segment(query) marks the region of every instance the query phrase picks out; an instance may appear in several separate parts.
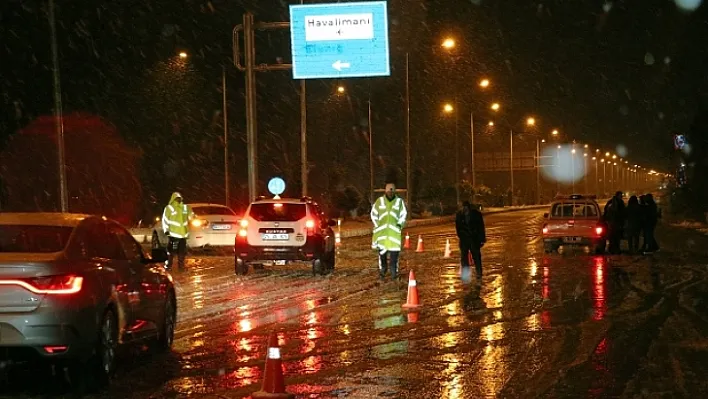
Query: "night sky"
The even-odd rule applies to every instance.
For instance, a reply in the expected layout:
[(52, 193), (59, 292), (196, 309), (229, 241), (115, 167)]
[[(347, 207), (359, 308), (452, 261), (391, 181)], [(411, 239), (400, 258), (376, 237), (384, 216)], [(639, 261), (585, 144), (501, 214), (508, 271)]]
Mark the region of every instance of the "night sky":
[[(364, 135), (367, 100), (371, 99), (377, 164), (404, 166), (404, 56), (410, 52), (412, 128), (414, 162), (429, 178), (449, 164), (449, 124), (440, 114), (441, 104), (457, 96), (462, 115), (475, 112), (485, 124), (489, 102), (500, 101), (505, 123), (515, 125), (529, 114), (537, 118), (539, 135), (559, 128), (565, 141), (575, 140), (612, 151), (624, 144), (630, 162), (671, 172), (676, 164), (671, 135), (687, 130), (698, 113), (699, 100), (708, 90), (708, 45), (708, 5), (686, 13), (670, 0), (580, 1), (390, 0), (389, 5), (392, 77), (307, 82), (312, 166), (311, 185), (325, 191), (333, 184), (333, 166), (324, 160), (334, 154), (345, 170), (338, 175), (368, 185), (367, 174), (357, 175), (368, 154)], [(97, 114), (114, 124), (131, 145), (143, 150), (144, 184), (157, 197), (199, 176), (212, 175), (215, 188), (221, 180), (221, 66), (228, 66), (229, 120), (236, 185), (246, 190), (243, 75), (231, 65), (231, 31), (247, 8), (255, 12), (257, 21), (288, 20), (288, 2), (256, 0), (116, 1), (56, 0), (64, 111)], [(43, 1), (4, 0), (0, 6), (0, 137), (3, 141), (37, 117), (51, 113), (53, 105), (49, 30)], [(258, 74), (259, 150), (261, 154), (261, 177), (277, 174), (299, 175), (299, 85), (287, 71)], [(259, 62), (291, 61), (287, 31), (258, 34), (257, 49)], [(458, 44), (453, 58), (438, 45), (445, 36), (454, 36)], [(175, 167), (190, 170), (176, 177), (164, 167), (173, 158), (190, 160)], [(481, 93), (475, 83), (484, 76), (492, 81), (491, 89)], [(348, 96), (337, 96), (334, 87), (345, 84)], [(469, 131), (469, 116), (461, 117), (461, 130)], [(190, 54), (185, 62), (177, 58), (179, 50)]]

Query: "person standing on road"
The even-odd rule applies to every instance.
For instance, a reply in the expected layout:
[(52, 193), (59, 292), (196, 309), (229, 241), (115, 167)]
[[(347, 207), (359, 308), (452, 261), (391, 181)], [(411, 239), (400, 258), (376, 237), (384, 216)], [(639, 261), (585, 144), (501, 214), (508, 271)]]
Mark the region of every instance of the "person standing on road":
[(626, 207), (623, 198), (623, 194), (621, 191), (617, 191), (613, 197), (606, 205), (604, 209), (603, 219), (607, 225), (609, 230), (609, 252), (612, 254), (620, 254), (621, 252), (620, 246), (624, 231), (624, 226), (626, 214)]
[(394, 182), (387, 182), (385, 186), (385, 194), (374, 201), (370, 215), (373, 225), (372, 244), (372, 248), (377, 250), (379, 255), (379, 269), (380, 279), (384, 280), (389, 267), (389, 253), (390, 257), (391, 280), (396, 281), (398, 277), (398, 265), (399, 257), (402, 246), (402, 230), (406, 223), (407, 217), (407, 209), (404, 200), (395, 193), (396, 188)]
[(481, 282), (482, 274), (482, 270), (481, 249), (484, 245), (486, 241), (486, 235), (483, 217), (482, 213), (468, 201), (464, 201), (462, 208), (457, 214), (455, 223), (457, 236), (459, 241), (460, 257), (463, 280), (466, 280), (470, 270), (469, 258), (470, 254), (474, 262), (478, 281)]
[(640, 235), (641, 235), (644, 223), (643, 221), (644, 211), (637, 197), (633, 195), (629, 199), (627, 207), (627, 228), (626, 232), (629, 248), (629, 252), (632, 254), (636, 254), (639, 250)]
[(168, 245), (167, 249), (168, 255), (168, 259), (165, 264), (166, 269), (172, 268), (174, 255), (177, 252), (178, 258), (179, 271), (183, 271), (184, 269), (187, 246), (186, 242), (189, 235), (188, 223), (193, 219), (194, 214), (189, 206), (183, 203), (183, 196), (178, 192), (174, 192), (172, 195), (168, 204), (164, 209), (162, 217), (162, 227), (165, 234), (168, 238)]

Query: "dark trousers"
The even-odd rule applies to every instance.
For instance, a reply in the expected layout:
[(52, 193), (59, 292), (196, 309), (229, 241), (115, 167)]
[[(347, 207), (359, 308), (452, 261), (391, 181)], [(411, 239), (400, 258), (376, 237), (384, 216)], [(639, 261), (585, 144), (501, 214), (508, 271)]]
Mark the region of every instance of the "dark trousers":
[(172, 268), (174, 255), (176, 253), (178, 256), (178, 260), (179, 270), (184, 270), (185, 266), (185, 260), (187, 249), (186, 238), (177, 238), (170, 236), (167, 248), (168, 258), (165, 267), (169, 269)]
[(654, 233), (656, 227), (652, 226), (648, 226), (644, 228), (643, 233), (644, 234), (643, 249), (644, 251), (653, 252), (659, 249), (658, 243), (656, 241)]
[(609, 252), (612, 254), (620, 254), (621, 250), (620, 245), (623, 232), (620, 227), (616, 227), (610, 226), (609, 233)]
[(471, 241), (465, 240), (459, 240), (460, 252), (460, 256), (461, 266), (464, 268), (470, 268), (469, 259), (470, 253), (475, 266), (477, 276), (482, 276), (482, 269), (481, 248), (479, 244)]
[(630, 253), (634, 253), (638, 251), (639, 250), (640, 234), (639, 232), (628, 232), (627, 235), (628, 244)]
[[(384, 253), (379, 255), (379, 270), (380, 278), (382, 279), (385, 277), (390, 266), (392, 280), (396, 280), (398, 275), (398, 271), (399, 251), (387, 251)], [(389, 261), (389, 257), (390, 259), (390, 264)]]

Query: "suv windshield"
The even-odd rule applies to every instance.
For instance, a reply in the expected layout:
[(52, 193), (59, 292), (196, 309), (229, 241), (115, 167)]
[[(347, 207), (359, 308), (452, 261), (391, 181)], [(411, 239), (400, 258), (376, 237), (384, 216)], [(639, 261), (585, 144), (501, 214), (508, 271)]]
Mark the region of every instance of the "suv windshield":
[(61, 251), (65, 248), (74, 227), (60, 226), (15, 225), (0, 225), (0, 252), (5, 253), (48, 253)]
[(551, 216), (555, 218), (596, 218), (599, 216), (597, 208), (595, 204), (584, 202), (565, 202), (561, 203), (557, 203), (553, 205)]
[(199, 206), (197, 207), (193, 207), (192, 210), (197, 216), (204, 215), (220, 215), (237, 216), (231, 209), (226, 207), (212, 206)]
[(249, 216), (258, 221), (297, 221), (306, 217), (306, 204), (302, 203), (252, 203), (249, 213)]

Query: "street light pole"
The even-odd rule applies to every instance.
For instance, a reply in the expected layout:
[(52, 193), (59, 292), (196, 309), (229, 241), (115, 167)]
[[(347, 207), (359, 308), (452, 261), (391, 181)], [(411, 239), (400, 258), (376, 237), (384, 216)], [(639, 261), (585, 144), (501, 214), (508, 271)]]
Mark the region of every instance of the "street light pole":
[(514, 181), (513, 158), (513, 129), (510, 128), (510, 187), (511, 193), (510, 206), (513, 206), (514, 202)]
[(406, 106), (406, 181), (407, 199), (410, 207), (413, 200), (412, 176), (411, 165), (410, 127), (410, 103), (409, 80), (409, 54), (407, 51), (406, 56), (405, 74), (406, 86), (406, 100), (405, 98)]
[(256, 92), (255, 41), (253, 27), (254, 14), (246, 12), (243, 17), (245, 56), (245, 73), (246, 115), (247, 145), (249, 202), (256, 198), (258, 191), (258, 169), (257, 146), (257, 131)]
[(368, 106), (368, 122), (369, 144), (369, 158), (370, 180), (370, 203), (373, 204), (374, 200), (374, 180), (373, 157), (373, 147), (372, 124), (371, 101), (369, 97)]
[(224, 134), (224, 161), (225, 183), (225, 206), (229, 207), (230, 201), (229, 163), (229, 146), (228, 127), (227, 104), (226, 67), (222, 66), (222, 98)]
[(61, 212), (65, 213), (68, 212), (68, 193), (66, 177), (63, 115), (61, 89), (60, 73), (58, 61), (58, 50), (56, 32), (56, 25), (53, 0), (49, 0), (48, 5), (48, 16), (51, 34), (51, 49), (53, 66), (54, 106), (55, 125), (57, 136), (58, 164), (60, 204)]
[(536, 193), (537, 191), (536, 199), (536, 203), (540, 205), (541, 203), (541, 192), (540, 169), (540, 141), (537, 137), (536, 144)]
[[(476, 180), (475, 157), (475, 150), (474, 127), (474, 115), (472, 110), (470, 117), (470, 121), (471, 153), (471, 182), (474, 191), (476, 187)], [(475, 192), (476, 195), (476, 191)]]
[[(460, 205), (460, 186), (459, 181), (460, 183), (459, 176), (459, 154), (458, 131), (458, 120), (459, 110), (456, 110), (455, 115), (455, 135), (454, 139), (455, 143), (455, 181), (456, 199), (456, 203), (459, 208)], [(458, 106), (457, 100), (457, 96), (455, 96), (455, 105)]]

